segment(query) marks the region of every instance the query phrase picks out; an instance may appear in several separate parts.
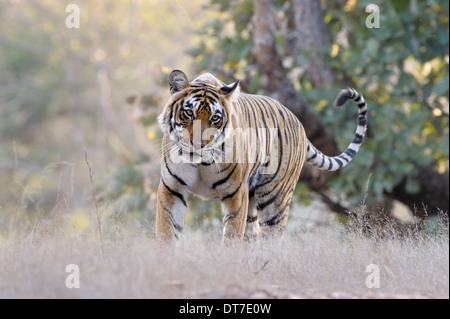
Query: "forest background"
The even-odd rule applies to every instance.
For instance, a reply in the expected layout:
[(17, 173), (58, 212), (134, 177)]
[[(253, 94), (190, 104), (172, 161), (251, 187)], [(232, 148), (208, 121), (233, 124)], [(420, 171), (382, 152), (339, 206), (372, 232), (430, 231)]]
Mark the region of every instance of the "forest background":
[[(173, 68), (183, 69), (192, 79), (203, 72), (211, 72), (227, 83), (240, 79), (244, 91), (270, 95), (280, 100), (301, 119), (312, 142), (329, 155), (338, 154), (352, 139), (356, 125), (356, 110), (351, 105), (337, 110), (330, 105), (339, 90), (351, 85), (364, 94), (369, 106), (369, 135), (355, 161), (338, 174), (326, 175), (306, 165), (296, 191), (298, 203), (304, 206), (320, 201), (319, 209), (338, 213), (343, 219), (362, 202), (371, 210), (390, 216), (393, 208), (399, 206), (419, 217), (448, 212), (448, 139), (449, 89), (448, 2), (442, 0), (416, 1), (249, 1), (183, 1), (77, 1), (80, 12), (80, 28), (70, 28), (74, 12), (65, 9), (69, 3), (44, 0), (39, 1), (1, 0), (0, 5), (0, 185), (0, 236), (7, 236), (11, 229), (29, 231), (40, 223), (67, 215), (80, 228), (88, 226), (95, 199), (105, 227), (122, 227), (130, 231), (151, 232), (155, 210), (156, 191), (159, 181), (160, 141), (162, 136), (155, 120), (168, 98), (167, 75)], [(215, 201), (204, 202), (191, 198), (187, 223), (193, 226), (217, 226), (221, 220), (219, 203)]]

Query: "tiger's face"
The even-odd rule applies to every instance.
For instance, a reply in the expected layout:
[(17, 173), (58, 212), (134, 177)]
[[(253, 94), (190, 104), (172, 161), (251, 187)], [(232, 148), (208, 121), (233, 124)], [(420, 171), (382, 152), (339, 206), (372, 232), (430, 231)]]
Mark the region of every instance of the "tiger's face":
[(171, 97), (165, 109), (158, 119), (163, 131), (170, 139), (180, 155), (182, 153), (195, 160), (212, 161), (219, 155), (222, 150), (222, 145), (227, 137), (226, 130), (229, 126), (230, 113), (230, 99), (233, 93), (238, 87), (238, 81), (229, 86), (224, 86), (220, 83), (215, 83), (204, 81), (200, 79), (190, 83), (183, 72), (176, 70), (169, 75), (169, 82), (171, 89)]
[(228, 118), (227, 112), (224, 106), (218, 101), (206, 90), (200, 90), (194, 94), (190, 94), (184, 99), (182, 98), (179, 102), (172, 120), (178, 140), (183, 144), (188, 144), (196, 151), (214, 146), (213, 143), (218, 137), (222, 131), (225, 124)]

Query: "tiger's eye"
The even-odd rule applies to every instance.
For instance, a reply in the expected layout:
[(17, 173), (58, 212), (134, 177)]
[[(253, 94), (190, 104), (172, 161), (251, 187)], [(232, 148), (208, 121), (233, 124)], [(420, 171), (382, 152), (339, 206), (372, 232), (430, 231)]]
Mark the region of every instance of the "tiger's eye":
[(194, 113), (193, 112), (193, 111), (189, 109), (190, 110), (185, 110), (185, 114), (189, 117), (192, 117)]
[(211, 120), (211, 121), (215, 122), (215, 121), (219, 120), (219, 116), (218, 115), (214, 115)]

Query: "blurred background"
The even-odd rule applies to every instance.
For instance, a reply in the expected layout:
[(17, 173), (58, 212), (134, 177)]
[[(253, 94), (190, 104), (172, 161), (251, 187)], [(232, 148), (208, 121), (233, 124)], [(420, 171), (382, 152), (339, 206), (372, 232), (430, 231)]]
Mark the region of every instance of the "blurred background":
[[(182, 69), (192, 79), (207, 70), (227, 83), (239, 79), (244, 91), (274, 96), (295, 113), (304, 124), (311, 141), (326, 154), (336, 155), (352, 141), (357, 122), (357, 110), (352, 104), (338, 110), (331, 105), (339, 89), (351, 86), (364, 94), (369, 106), (369, 131), (360, 153), (342, 172), (327, 175), (306, 166), (298, 185), (292, 216), (299, 224), (326, 223), (336, 218), (344, 224), (351, 212), (362, 211), (385, 218), (395, 215), (405, 222), (441, 213), (448, 215), (449, 191), (448, 161), (449, 145), (449, 2), (442, 0), (412, 1), (309, 0), (273, 1), (265, 0), (153, 0), (73, 1), (80, 8), (80, 28), (66, 28), (66, 20), (73, 13), (65, 9), (71, 2), (44, 0), (0, 0), (0, 236), (31, 231), (44, 224), (70, 231), (82, 232), (93, 227), (93, 214), (100, 217), (103, 228), (152, 235), (159, 170), (161, 133), (155, 120), (170, 95), (165, 80), (172, 69)], [(220, 202), (215, 201), (203, 202), (192, 197), (186, 221), (193, 229), (214, 227), (221, 230)], [(369, 4), (376, 4), (379, 11), (366, 9)]]

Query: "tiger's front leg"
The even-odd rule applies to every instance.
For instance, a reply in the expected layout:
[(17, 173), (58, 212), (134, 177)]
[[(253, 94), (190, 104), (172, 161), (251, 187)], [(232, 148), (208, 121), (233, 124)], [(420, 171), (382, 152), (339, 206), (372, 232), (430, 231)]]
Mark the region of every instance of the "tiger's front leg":
[(249, 191), (247, 185), (243, 185), (231, 196), (227, 196), (223, 198), (221, 202), (222, 206), (223, 220), (224, 225), (223, 234), (223, 243), (227, 243), (229, 241), (233, 239), (242, 239), (245, 233), (249, 198)]
[(187, 187), (177, 187), (173, 185), (168, 185), (161, 177), (159, 188), (158, 186), (157, 201), (156, 226), (155, 232), (156, 234), (156, 240), (160, 242), (172, 243), (179, 239), (182, 230), (187, 209)]

